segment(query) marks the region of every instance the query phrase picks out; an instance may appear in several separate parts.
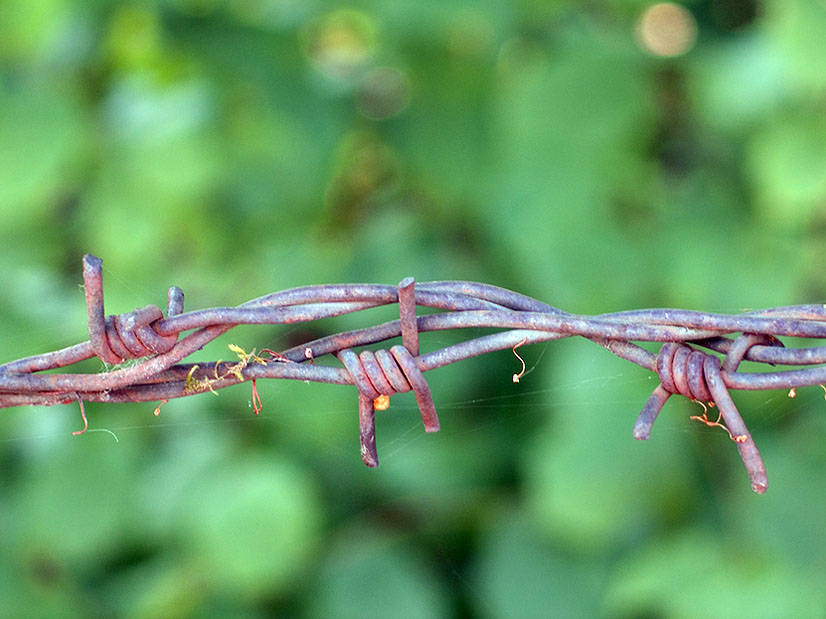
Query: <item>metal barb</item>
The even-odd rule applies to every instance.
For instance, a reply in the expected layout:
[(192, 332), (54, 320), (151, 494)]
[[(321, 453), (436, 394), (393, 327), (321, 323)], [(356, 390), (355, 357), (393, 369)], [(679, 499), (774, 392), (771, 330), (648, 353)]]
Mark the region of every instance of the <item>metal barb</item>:
[[(274, 378), (354, 385), (358, 391), (362, 459), (369, 466), (378, 466), (375, 432), (375, 411), (386, 407), (386, 397), (413, 390), (426, 432), (438, 432), (440, 424), (424, 372), (489, 352), (575, 336), (590, 340), (614, 354), (657, 374), (659, 382), (634, 424), (633, 438), (648, 440), (655, 420), (671, 394), (717, 405), (721, 419), (708, 425), (723, 426), (735, 442), (756, 493), (766, 492), (767, 480), (761, 456), (731, 397), (730, 389), (790, 389), (826, 383), (826, 346), (786, 348), (779, 337), (826, 339), (826, 306), (816, 304), (774, 308), (735, 315), (668, 309), (637, 310), (592, 316), (575, 315), (517, 293), (487, 284), (458, 281), (419, 283), (406, 277), (397, 287), (373, 284), (311, 285), (270, 294), (237, 306), (183, 312), (184, 295), (180, 288), (169, 287), (167, 313), (152, 305), (108, 318), (104, 310), (101, 259), (86, 254), (82, 265), (90, 340), (76, 345), (0, 365), (0, 407), (97, 401), (116, 402), (162, 401), (220, 389), (248, 380)], [(399, 320), (323, 337), (226, 370), (227, 363), (186, 364), (181, 361), (233, 327), (246, 324), (282, 324), (311, 321), (398, 303)], [(501, 331), (424, 353), (420, 351), (419, 332), (472, 327), (497, 328)], [(94, 356), (111, 365), (138, 358), (133, 366), (107, 369), (100, 373), (41, 373), (75, 364)], [(764, 372), (739, 372), (741, 361), (797, 368)], [(401, 344), (375, 350), (363, 348), (401, 336)], [(645, 350), (638, 342), (662, 342), (659, 354)], [(329, 354), (341, 363), (327, 366), (318, 360)], [(418, 316), (418, 305), (441, 311)]]

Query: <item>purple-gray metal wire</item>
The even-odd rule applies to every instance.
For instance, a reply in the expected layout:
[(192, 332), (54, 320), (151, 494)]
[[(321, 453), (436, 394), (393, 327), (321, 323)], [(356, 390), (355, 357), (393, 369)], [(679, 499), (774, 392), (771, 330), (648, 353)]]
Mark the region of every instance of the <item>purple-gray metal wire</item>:
[[(169, 289), (166, 317), (156, 305), (108, 318), (104, 313), (101, 260), (88, 254), (82, 260), (90, 340), (77, 345), (0, 365), (0, 408), (25, 405), (49, 405), (79, 401), (126, 402), (169, 400), (267, 377), (355, 385), (358, 391), (362, 458), (368, 466), (377, 466), (373, 407), (378, 397), (413, 390), (427, 432), (439, 430), (439, 421), (423, 372), (489, 352), (574, 336), (587, 338), (618, 356), (656, 373), (661, 380), (636, 420), (633, 436), (645, 440), (661, 408), (672, 393), (714, 404), (739, 450), (755, 492), (766, 492), (767, 480), (761, 457), (729, 393), (729, 389), (785, 389), (826, 383), (826, 346), (786, 348), (778, 338), (826, 339), (826, 305), (801, 305), (775, 308), (736, 315), (669, 309), (648, 309), (589, 316), (571, 314), (526, 296), (488, 284), (459, 281), (416, 282), (408, 277), (397, 286), (356, 284), (306, 286), (269, 294), (238, 306), (183, 312), (183, 292), (175, 286)], [(256, 355), (254, 363), (181, 363), (184, 359), (235, 326), (249, 324), (292, 324), (332, 317), (390, 304), (399, 304), (399, 320), (320, 338), (264, 357)], [(503, 330), (422, 354), (419, 349), (419, 332), (492, 326)], [(135, 364), (95, 373), (44, 373), (94, 357), (110, 365), (136, 358)], [(742, 372), (737, 370), (741, 361), (798, 367), (784, 371)], [(386, 349), (353, 351), (401, 336), (401, 343)], [(662, 342), (657, 354), (633, 342)], [(440, 312), (417, 316), (417, 306), (433, 308)], [(314, 362), (327, 355), (337, 360), (333, 365)]]

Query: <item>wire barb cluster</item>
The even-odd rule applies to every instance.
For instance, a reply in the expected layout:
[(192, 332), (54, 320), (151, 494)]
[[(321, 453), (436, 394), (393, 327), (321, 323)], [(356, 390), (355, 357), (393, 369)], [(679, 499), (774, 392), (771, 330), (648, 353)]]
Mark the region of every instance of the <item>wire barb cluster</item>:
[(415, 295), (413, 278), (409, 277), (400, 282), (398, 292), (402, 345), (392, 347), (389, 351), (382, 349), (376, 351), (364, 350), (358, 355), (349, 347), (338, 352), (338, 357), (345, 367), (359, 392), (359, 415), (362, 459), (368, 467), (378, 467), (378, 459), (375, 436), (374, 403), (380, 396), (390, 396), (400, 392), (414, 391), (426, 432), (436, 432), (441, 429), (429, 387), (415, 359), (419, 352), (418, 332)]
[[(177, 286), (169, 289), (166, 315), (155, 305), (108, 317), (104, 312), (101, 259), (86, 254), (82, 261), (90, 340), (80, 344), (0, 365), (0, 407), (69, 403), (86, 401), (113, 402), (165, 401), (252, 380), (254, 403), (257, 397), (256, 378), (275, 378), (354, 385), (358, 391), (362, 461), (372, 467), (378, 464), (375, 433), (375, 410), (383, 410), (390, 395), (410, 391), (414, 392), (426, 432), (438, 432), (440, 425), (424, 372), (485, 353), (511, 348), (523, 365), (513, 382), (524, 375), (524, 363), (515, 350), (524, 345), (576, 336), (591, 340), (614, 354), (657, 374), (659, 382), (634, 423), (633, 437), (646, 440), (659, 413), (672, 393), (718, 408), (719, 420), (695, 417), (708, 425), (723, 427), (736, 444), (755, 492), (765, 493), (768, 483), (761, 456), (729, 393), (731, 389), (789, 389), (826, 383), (826, 346), (786, 348), (779, 337), (826, 339), (826, 305), (803, 305), (775, 308), (734, 315), (671, 309), (637, 310), (590, 316), (572, 314), (512, 291), (486, 284), (460, 281), (417, 283), (406, 277), (397, 287), (374, 284), (312, 285), (269, 294), (238, 306), (183, 312), (184, 294)], [(246, 324), (285, 324), (311, 321), (398, 303), (399, 320), (323, 337), (280, 352), (239, 354), (240, 363), (181, 363), (184, 359), (235, 326)], [(489, 326), (501, 331), (421, 354), (419, 332)], [(135, 364), (94, 373), (43, 373), (96, 357), (108, 365), (135, 359)], [(740, 372), (742, 361), (797, 368), (780, 371)], [(402, 343), (374, 351), (365, 347), (399, 337)], [(663, 343), (658, 353), (651, 352), (636, 342)], [(418, 306), (441, 311), (418, 316)], [(325, 357), (337, 360), (332, 366), (314, 362)]]

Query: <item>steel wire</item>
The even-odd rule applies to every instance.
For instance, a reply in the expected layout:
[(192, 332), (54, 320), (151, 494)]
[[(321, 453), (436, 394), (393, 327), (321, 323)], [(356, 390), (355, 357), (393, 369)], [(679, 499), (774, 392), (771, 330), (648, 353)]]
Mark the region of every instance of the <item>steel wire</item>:
[[(414, 391), (426, 432), (438, 432), (439, 422), (424, 372), (493, 351), (577, 336), (593, 341), (614, 354), (657, 374), (660, 381), (635, 421), (633, 437), (645, 440), (666, 400), (673, 394), (716, 406), (721, 417), (716, 421), (698, 417), (708, 425), (724, 427), (737, 446), (755, 492), (762, 493), (768, 488), (765, 469), (754, 441), (730, 396), (730, 389), (760, 390), (793, 388), (826, 383), (826, 346), (786, 347), (780, 338), (826, 339), (826, 306), (817, 304), (779, 307), (733, 315), (674, 309), (641, 309), (592, 316), (572, 314), (516, 292), (484, 283), (453, 281), (418, 283), (407, 277), (396, 287), (376, 284), (345, 284), (306, 286), (268, 294), (235, 307), (221, 307), (184, 312), (184, 294), (178, 287), (169, 287), (166, 317), (157, 305), (110, 317), (104, 311), (101, 259), (86, 254), (83, 259), (83, 274), (90, 340), (81, 344), (0, 364), (0, 408), (90, 401), (105, 402), (162, 401), (220, 389), (243, 382), (256, 380), (272, 378), (355, 385), (358, 391), (362, 459), (369, 466), (378, 466), (373, 412), (380, 400), (399, 392)], [(394, 304), (399, 306), (399, 320), (322, 337), (282, 351), (239, 353), (239, 362), (181, 363), (190, 355), (237, 325), (302, 323)], [(481, 327), (499, 330), (428, 352), (420, 353), (419, 332)], [(93, 373), (46, 373), (95, 357), (109, 365), (135, 359), (134, 364)], [(741, 361), (796, 368), (764, 372), (740, 372)], [(385, 349), (353, 351), (400, 337), (403, 343)], [(658, 354), (640, 346), (641, 342), (662, 343)], [(438, 311), (417, 316), (419, 306)], [(315, 361), (334, 358), (333, 366)]]

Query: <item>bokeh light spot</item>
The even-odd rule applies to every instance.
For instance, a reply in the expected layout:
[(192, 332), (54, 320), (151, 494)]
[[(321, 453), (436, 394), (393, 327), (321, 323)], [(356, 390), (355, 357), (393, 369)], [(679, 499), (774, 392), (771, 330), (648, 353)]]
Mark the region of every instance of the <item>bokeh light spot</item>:
[(697, 34), (697, 24), (692, 14), (682, 6), (671, 3), (658, 3), (652, 5), (645, 10), (638, 21), (636, 32), (638, 42), (643, 49), (655, 56), (672, 57), (684, 54), (692, 48), (696, 40)]
[(406, 75), (398, 69), (390, 67), (381, 67), (370, 71), (364, 77), (360, 84), (357, 95), (357, 103), (359, 111), (366, 117), (375, 120), (381, 120), (391, 118), (401, 113), (408, 105), (410, 98), (410, 88), (409, 81)]
[(376, 29), (374, 21), (368, 14), (351, 9), (341, 9), (327, 14), (306, 33), (307, 54), (317, 69), (331, 80), (347, 82), (357, 77), (372, 58), (376, 43)]

